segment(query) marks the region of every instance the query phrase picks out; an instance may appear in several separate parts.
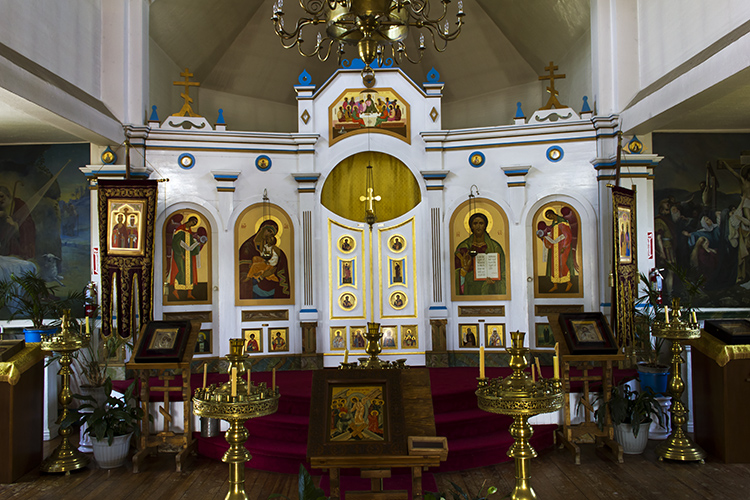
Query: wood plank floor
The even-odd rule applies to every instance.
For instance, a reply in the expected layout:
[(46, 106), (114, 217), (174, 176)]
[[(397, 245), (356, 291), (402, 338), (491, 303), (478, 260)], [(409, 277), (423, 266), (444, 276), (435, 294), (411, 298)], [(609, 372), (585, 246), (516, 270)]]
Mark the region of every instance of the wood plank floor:
[[(625, 456), (625, 464), (618, 464), (596, 451), (593, 445), (582, 445), (581, 465), (576, 466), (566, 450), (548, 450), (532, 461), (530, 466), (531, 484), (540, 499), (678, 499), (750, 499), (750, 464), (723, 464), (709, 457), (705, 465), (693, 463), (659, 462), (654, 451), (657, 441), (650, 441), (647, 451), (641, 456)], [(57, 500), (189, 500), (222, 500), (228, 491), (228, 465), (199, 456), (190, 462), (182, 473), (174, 473), (174, 461), (170, 454), (147, 459), (142, 473), (133, 474), (131, 465), (112, 470), (99, 469), (94, 465), (68, 475), (31, 472), (14, 484), (0, 485), (0, 500), (52, 499)], [(451, 480), (473, 497), (482, 486), (497, 486), (498, 493), (489, 497), (499, 499), (508, 496), (514, 485), (515, 470), (512, 461), (498, 465), (452, 473), (436, 474), (437, 486), (443, 493), (452, 490)], [(272, 493), (279, 493), (293, 500), (297, 500), (297, 476), (246, 469), (246, 491), (250, 499), (266, 500)], [(45, 444), (47, 453), (56, 446), (56, 440)]]

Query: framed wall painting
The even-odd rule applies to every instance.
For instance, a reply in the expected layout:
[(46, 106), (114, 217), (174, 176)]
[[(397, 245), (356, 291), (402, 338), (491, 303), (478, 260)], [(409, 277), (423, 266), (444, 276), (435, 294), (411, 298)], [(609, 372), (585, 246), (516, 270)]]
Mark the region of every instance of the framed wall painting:
[(144, 256), (144, 224), (146, 205), (146, 199), (127, 199), (109, 198), (107, 208), (107, 251), (109, 255), (122, 256)]
[(268, 332), (268, 338), (269, 352), (289, 352), (289, 330), (288, 326), (283, 328), (270, 328)]
[(341, 93), (329, 106), (329, 125), (330, 135), (329, 139), (331, 146), (348, 135), (373, 132), (386, 134), (410, 143), (410, 136), (409, 132), (410, 116), (409, 104), (405, 101), (391, 88), (371, 88), (367, 89), (348, 89)]
[(345, 234), (338, 239), (337, 246), (340, 251), (346, 254), (353, 252), (356, 247), (357, 240), (353, 237), (351, 235)]
[(618, 205), (616, 215), (617, 223), (617, 250), (618, 260), (620, 264), (629, 264), (633, 261), (632, 250), (632, 211), (629, 207)]
[(350, 329), (350, 350), (364, 350), (366, 346), (367, 341), (365, 337), (366, 327), (364, 326), (351, 326)]
[(399, 234), (395, 234), (388, 239), (388, 247), (391, 251), (395, 253), (399, 253), (405, 250), (406, 246), (406, 240), (403, 236)]
[(382, 326), (381, 329), (382, 335), (381, 342), (381, 346), (383, 350), (390, 349), (398, 349), (398, 334), (396, 326)]
[(357, 297), (352, 293), (347, 292), (340, 295), (338, 300), (340, 308), (345, 311), (349, 311), (353, 310), (356, 306), (357, 302)]
[(504, 211), (493, 201), (482, 198), (475, 198), (460, 205), (451, 216), (450, 227), (450, 246), (453, 257), (451, 266), (452, 280), (452, 299), (458, 301), (506, 300), (510, 299), (510, 287), (508, 267), (509, 261), (508, 219)]
[(549, 323), (535, 323), (535, 346), (538, 348), (554, 348), (556, 341), (553, 334)]
[(312, 400), (320, 403), (311, 406), (307, 453), (308, 458), (319, 456), (390, 455), (405, 455), (407, 451), (407, 441), (400, 370), (317, 370), (313, 373)]
[(263, 330), (260, 328), (254, 328), (250, 329), (243, 329), (243, 337), (245, 341), (245, 352), (248, 354), (260, 353), (263, 352)]
[(408, 296), (404, 292), (399, 290), (400, 291), (395, 291), (391, 293), (388, 300), (390, 305), (393, 309), (400, 310), (404, 309), (408, 302)]
[(135, 363), (146, 362), (182, 362), (191, 332), (191, 321), (151, 321), (143, 327), (134, 350), (134, 359)]
[(388, 259), (389, 267), (389, 286), (398, 285), (408, 286), (406, 275), (406, 258), (398, 259), (393, 259), (389, 257)]
[(583, 297), (581, 270), (582, 266), (581, 233), (580, 217), (575, 209), (569, 205), (561, 202), (552, 202), (544, 205), (538, 209), (533, 218), (534, 235), (534, 290), (536, 298)]
[(460, 348), (474, 348), (479, 347), (478, 337), (479, 329), (479, 324), (459, 324), (459, 337), (458, 339)]
[(191, 210), (178, 210), (168, 217), (163, 227), (163, 248), (164, 292), (163, 301), (164, 305), (201, 304), (211, 304), (211, 247), (210, 243), (211, 227), (207, 219), (201, 213)]
[(338, 350), (342, 351), (347, 349), (346, 341), (346, 326), (341, 326), (339, 327), (330, 327), (330, 349), (333, 351)]
[(212, 329), (203, 329), (199, 331), (197, 341), (195, 347), (195, 354), (212, 354)]
[(338, 287), (350, 286), (356, 288), (356, 259), (338, 259)]
[(593, 312), (591, 313), (575, 313), (559, 314), (559, 320), (565, 341), (571, 354), (617, 354), (619, 347), (613, 336), (608, 323), (602, 313)]
[(235, 225), (235, 257), (236, 261), (235, 296), (235, 305), (281, 305), (294, 303), (294, 265), (293, 258), (294, 252), (293, 225), (287, 213), (274, 204), (268, 204), (265, 214), (263, 204), (259, 203), (246, 208), (240, 215)]
[(500, 348), (505, 347), (505, 324), (486, 323), (485, 326), (485, 339), (484, 345), (488, 348)]
[(417, 325), (401, 325), (401, 349), (417, 349), (419, 346)]

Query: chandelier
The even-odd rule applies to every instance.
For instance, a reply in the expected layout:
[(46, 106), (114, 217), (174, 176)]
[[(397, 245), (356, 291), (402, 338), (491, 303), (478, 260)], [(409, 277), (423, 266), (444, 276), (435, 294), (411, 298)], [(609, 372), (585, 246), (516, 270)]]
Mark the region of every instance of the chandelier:
[[(430, 0), (298, 0), (306, 15), (298, 20), (293, 30), (287, 31), (284, 25), (283, 0), (274, 2), (272, 22), (284, 48), (297, 47), (300, 54), (306, 57), (316, 56), (325, 62), (332, 53), (336, 52), (339, 64), (346, 45), (357, 46), (360, 59), (366, 64), (361, 73), (365, 87), (374, 86), (374, 72), (371, 66), (376, 61), (376, 67), (382, 65), (384, 58), (391, 57), (400, 63), (404, 58), (413, 63), (421, 61), (426, 47), (424, 31), (429, 33), (434, 48), (439, 52), (445, 51), (448, 43), (459, 36), (463, 23), (463, 1), (459, 0), (454, 30), (447, 19), (450, 0), (440, 0), (443, 9), (432, 18), (430, 12)], [(303, 31), (305, 27), (325, 24), (325, 36), (318, 30), (315, 46), (304, 46)], [(413, 57), (408, 54), (405, 43), (410, 27), (420, 30), (418, 53)]]

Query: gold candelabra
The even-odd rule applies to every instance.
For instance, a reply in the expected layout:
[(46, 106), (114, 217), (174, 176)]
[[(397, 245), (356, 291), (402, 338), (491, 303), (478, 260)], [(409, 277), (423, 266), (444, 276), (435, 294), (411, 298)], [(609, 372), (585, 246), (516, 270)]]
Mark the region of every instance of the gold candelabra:
[(706, 452), (688, 437), (685, 429), (688, 418), (688, 411), (681, 399), (685, 386), (681, 374), (681, 366), (684, 362), (682, 355), (684, 349), (683, 342), (700, 338), (701, 331), (694, 312), (687, 319), (683, 319), (678, 299), (673, 299), (672, 311), (665, 307), (665, 316), (663, 321), (659, 320), (654, 323), (653, 332), (654, 336), (672, 341), (671, 352), (671, 370), (668, 387), (672, 400), (670, 411), (672, 428), (670, 436), (655, 448), (660, 461), (665, 458), (673, 460), (705, 462)]
[(230, 352), (226, 357), (229, 363), (228, 370), (230, 377), (229, 381), (223, 384), (206, 386), (206, 366), (204, 365), (203, 387), (196, 390), (193, 399), (193, 412), (196, 416), (226, 420), (230, 425), (224, 437), (230, 446), (221, 461), (229, 464), (229, 491), (224, 500), (248, 500), (245, 488), (244, 463), (252, 458), (244, 445), (249, 435), (244, 425), (247, 420), (275, 413), (278, 409), (279, 391), (274, 382), (270, 388), (263, 382), (256, 385), (251, 381), (251, 371), (246, 364), (248, 356), (243, 354), (244, 339), (230, 339)]
[[(51, 352), (56, 352), (61, 355), (59, 360), (60, 368), (58, 372), (62, 379), (62, 386), (58, 400), (62, 411), (56, 423), (61, 424), (69, 414), (68, 406), (72, 400), (72, 395), (70, 387), (71, 365), (73, 353), (89, 344), (90, 338), (82, 334), (76, 334), (70, 319), (70, 310), (64, 312), (59, 333), (41, 341), (41, 350)], [(71, 427), (59, 429), (61, 440), (57, 448), (44, 461), (41, 466), (42, 471), (48, 473), (57, 473), (64, 472), (68, 474), (72, 471), (85, 467), (89, 462), (89, 458), (79, 451), (70, 441)]]
[(382, 360), (377, 355), (383, 350), (380, 343), (382, 336), (379, 323), (369, 322), (367, 331), (364, 335), (367, 341), (365, 349), (370, 358), (360, 358), (359, 363), (355, 362), (348, 362), (348, 350), (345, 356), (345, 360), (340, 364), (339, 369), (405, 369), (409, 368), (405, 363), (407, 359), (399, 359), (392, 361)]
[(511, 355), (509, 365), (514, 371), (509, 377), (489, 380), (483, 377), (479, 377), (479, 387), (476, 392), (479, 408), (488, 412), (512, 416), (514, 420), (510, 427), (510, 432), (514, 439), (514, 443), (506, 454), (515, 459), (516, 483), (511, 495), (513, 500), (527, 500), (536, 499), (536, 495), (529, 483), (528, 461), (538, 455), (528, 441), (533, 434), (533, 429), (527, 421), (531, 416), (556, 411), (562, 407), (563, 401), (562, 383), (559, 378), (543, 379), (539, 370), (539, 378), (530, 377), (523, 371), (529, 365), (526, 358), (529, 348), (523, 348), (524, 332), (511, 332), (512, 345), (505, 350)]

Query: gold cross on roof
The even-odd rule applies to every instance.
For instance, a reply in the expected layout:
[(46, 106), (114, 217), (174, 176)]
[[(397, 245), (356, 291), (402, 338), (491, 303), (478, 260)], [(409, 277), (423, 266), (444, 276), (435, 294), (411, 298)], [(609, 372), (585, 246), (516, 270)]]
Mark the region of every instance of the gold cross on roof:
[(558, 66), (554, 65), (551, 60), (548, 67), (543, 68), (550, 74), (538, 77), (539, 80), (549, 80), (551, 85), (547, 87), (547, 92), (550, 92), (550, 97), (545, 106), (539, 109), (543, 110), (548, 109), (552, 109), (553, 105), (557, 109), (564, 107), (558, 100), (556, 96), (560, 94), (555, 88), (554, 83), (555, 79), (563, 79), (567, 76), (564, 74), (555, 75), (554, 71), (558, 69)]
[(184, 81), (173, 81), (173, 85), (178, 86), (185, 86), (185, 91), (180, 94), (180, 95), (185, 101), (180, 111), (171, 116), (180, 116), (201, 117), (193, 111), (190, 105), (194, 100), (189, 95), (189, 88), (192, 86), (200, 86), (200, 82), (189, 81), (189, 78), (193, 76), (186, 67), (184, 72), (179, 75), (185, 77)]

